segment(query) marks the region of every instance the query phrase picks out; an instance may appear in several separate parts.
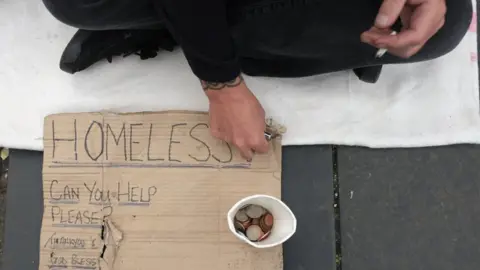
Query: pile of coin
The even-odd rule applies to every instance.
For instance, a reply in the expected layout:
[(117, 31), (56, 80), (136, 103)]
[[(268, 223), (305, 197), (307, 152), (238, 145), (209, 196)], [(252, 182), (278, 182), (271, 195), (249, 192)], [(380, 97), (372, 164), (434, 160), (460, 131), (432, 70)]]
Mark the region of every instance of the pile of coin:
[(272, 214), (266, 209), (261, 206), (253, 204), (251, 204), (242, 208), (236, 213), (234, 222), (236, 230), (241, 233), (245, 235), (250, 241), (255, 242), (259, 242), (265, 240), (270, 235), (274, 222), (274, 218)]

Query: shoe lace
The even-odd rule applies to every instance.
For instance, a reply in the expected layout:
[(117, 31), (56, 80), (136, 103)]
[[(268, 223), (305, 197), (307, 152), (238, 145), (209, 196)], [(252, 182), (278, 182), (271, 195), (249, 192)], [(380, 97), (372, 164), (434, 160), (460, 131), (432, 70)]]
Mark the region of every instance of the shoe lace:
[[(172, 52), (177, 44), (173, 39), (168, 32), (163, 32), (161, 33), (156, 33), (155, 37), (144, 40), (145, 39), (140, 39), (140, 41), (134, 38), (128, 38), (128, 42), (125, 43), (124, 47), (120, 50), (122, 53), (115, 54), (118, 56), (123, 54), (123, 57), (127, 57), (133, 54), (139, 56), (141, 60), (146, 60), (157, 56), (160, 49)], [(113, 54), (112, 56), (107, 57), (107, 60), (111, 63)]]

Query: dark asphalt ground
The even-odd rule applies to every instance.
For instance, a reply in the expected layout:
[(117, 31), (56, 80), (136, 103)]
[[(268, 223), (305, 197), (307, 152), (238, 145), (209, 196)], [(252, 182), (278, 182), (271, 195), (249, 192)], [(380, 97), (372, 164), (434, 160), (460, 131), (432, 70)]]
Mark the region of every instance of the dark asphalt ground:
[[(5, 162), (0, 160), (0, 269), (2, 269), (3, 247), (4, 226), (5, 210), (7, 179), (8, 173), (7, 175), (8, 169), (8, 158)], [(1, 147), (0, 150), (1, 152)]]

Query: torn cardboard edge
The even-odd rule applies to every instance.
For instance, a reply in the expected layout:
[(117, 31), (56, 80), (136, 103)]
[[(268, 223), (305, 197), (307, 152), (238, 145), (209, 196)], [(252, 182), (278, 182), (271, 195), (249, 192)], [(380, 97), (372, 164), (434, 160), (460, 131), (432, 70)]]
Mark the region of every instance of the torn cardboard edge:
[(102, 226), (101, 238), (103, 242), (103, 246), (102, 251), (100, 255), (100, 269), (104, 269), (113, 270), (114, 268), (115, 262), (121, 242), (123, 239), (123, 235), (122, 231), (118, 229), (108, 216), (107, 218), (104, 219)]

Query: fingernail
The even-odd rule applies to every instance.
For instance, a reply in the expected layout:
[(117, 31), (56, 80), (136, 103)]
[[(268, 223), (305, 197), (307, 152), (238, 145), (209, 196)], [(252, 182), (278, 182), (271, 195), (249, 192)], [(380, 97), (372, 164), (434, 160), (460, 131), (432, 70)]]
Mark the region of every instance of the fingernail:
[(248, 163), (252, 162), (252, 159), (248, 159), (247, 162), (250, 162)]
[(376, 18), (375, 23), (377, 27), (384, 28), (388, 26), (388, 16), (382, 14), (378, 14)]

